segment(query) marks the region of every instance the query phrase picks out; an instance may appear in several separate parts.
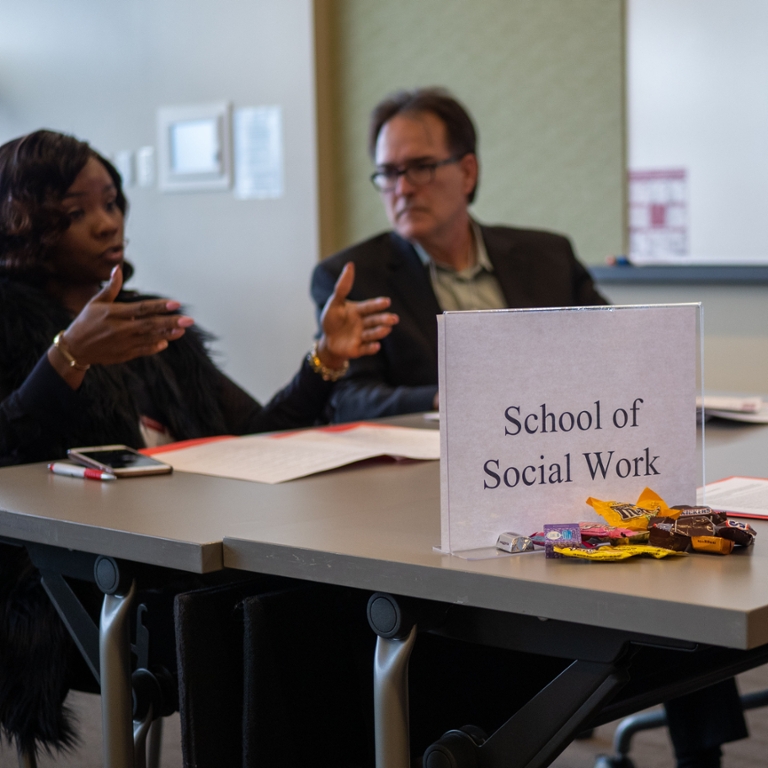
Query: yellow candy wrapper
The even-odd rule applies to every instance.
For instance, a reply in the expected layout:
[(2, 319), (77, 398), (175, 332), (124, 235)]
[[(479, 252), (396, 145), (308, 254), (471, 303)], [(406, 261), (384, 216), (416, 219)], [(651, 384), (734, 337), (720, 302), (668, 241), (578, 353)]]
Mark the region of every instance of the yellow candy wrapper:
[(660, 496), (650, 488), (647, 487), (641, 492), (636, 505), (655, 512), (660, 515), (669, 516), (674, 513)]
[(569, 547), (554, 547), (554, 551), (565, 557), (570, 557), (596, 561), (609, 562), (623, 560), (636, 556), (644, 555), (659, 559), (671, 556), (687, 556), (687, 553), (675, 551), (663, 548), (644, 545), (626, 545), (615, 547), (601, 547), (592, 549)]
[(628, 503), (616, 501), (604, 501), (589, 497), (586, 501), (609, 525), (626, 528), (631, 530), (644, 531), (648, 529), (648, 524), (651, 517), (662, 515), (669, 516), (670, 510), (664, 500), (649, 488), (645, 488), (634, 505)]

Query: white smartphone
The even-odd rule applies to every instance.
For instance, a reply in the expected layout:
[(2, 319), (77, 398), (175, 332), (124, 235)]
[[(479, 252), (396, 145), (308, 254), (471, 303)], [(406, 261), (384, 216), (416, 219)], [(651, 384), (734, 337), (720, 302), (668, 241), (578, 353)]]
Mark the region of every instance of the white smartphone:
[(155, 474), (166, 474), (172, 472), (172, 467), (153, 458), (142, 454), (126, 445), (108, 445), (104, 446), (73, 448), (68, 451), (68, 457), (81, 465), (109, 472), (119, 477), (131, 477)]

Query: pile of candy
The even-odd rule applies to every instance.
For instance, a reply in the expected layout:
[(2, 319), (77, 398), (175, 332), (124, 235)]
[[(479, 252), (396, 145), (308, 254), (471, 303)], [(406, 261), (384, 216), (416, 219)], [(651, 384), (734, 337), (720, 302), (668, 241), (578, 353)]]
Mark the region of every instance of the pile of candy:
[(622, 560), (637, 555), (646, 555), (658, 558), (687, 554), (692, 551), (728, 555), (735, 546), (746, 547), (753, 543), (756, 535), (754, 529), (746, 523), (727, 519), (726, 513), (713, 510), (709, 507), (681, 505), (670, 508), (655, 492), (646, 488), (635, 504), (589, 498), (586, 502), (606, 520), (606, 524), (590, 522), (545, 525), (544, 530), (526, 537), (515, 534), (501, 534), (497, 548), (511, 552), (528, 551), (537, 546), (544, 547), (548, 558), (570, 557), (604, 561)]

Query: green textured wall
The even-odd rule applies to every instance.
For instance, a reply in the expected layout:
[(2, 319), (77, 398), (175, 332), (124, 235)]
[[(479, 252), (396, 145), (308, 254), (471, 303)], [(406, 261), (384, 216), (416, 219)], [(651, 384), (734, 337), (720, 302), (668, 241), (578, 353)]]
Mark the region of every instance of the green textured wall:
[(584, 262), (602, 263), (607, 255), (623, 252), (624, 228), (624, 0), (334, 0), (327, 6), (332, 30), (327, 61), (332, 71), (334, 183), (336, 191), (332, 216), (333, 240), (338, 248), (388, 227), (382, 207), (367, 178), (372, 170), (365, 148), (368, 112), (380, 97), (398, 88), (425, 85), (446, 85), (466, 104), (476, 119), (480, 135), (481, 185), (474, 212), (481, 221), (551, 229), (569, 234)]

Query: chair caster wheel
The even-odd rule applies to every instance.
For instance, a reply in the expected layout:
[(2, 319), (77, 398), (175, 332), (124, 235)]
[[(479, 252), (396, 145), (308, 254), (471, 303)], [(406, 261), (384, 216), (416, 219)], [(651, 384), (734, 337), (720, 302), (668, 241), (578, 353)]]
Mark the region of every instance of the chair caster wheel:
[(475, 726), (466, 725), (459, 729), (448, 731), (425, 751), (422, 762), (423, 768), (479, 768), (477, 750), (486, 741), (487, 737), (483, 730)]
[(635, 768), (633, 761), (627, 755), (599, 755), (596, 759), (595, 764), (595, 768)]

